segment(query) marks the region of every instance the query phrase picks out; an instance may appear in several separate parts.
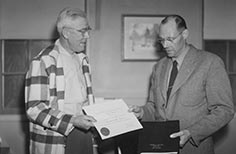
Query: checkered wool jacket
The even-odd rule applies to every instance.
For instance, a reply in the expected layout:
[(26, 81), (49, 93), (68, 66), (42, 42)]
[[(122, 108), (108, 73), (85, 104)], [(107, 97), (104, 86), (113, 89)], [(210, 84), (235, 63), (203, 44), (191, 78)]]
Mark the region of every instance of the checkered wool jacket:
[(30, 154), (64, 154), (65, 146), (65, 138), (70, 132), (74, 128), (71, 122), (72, 115), (65, 114), (63, 111), (64, 99), (64, 77), (62, 63), (59, 52), (60, 48), (59, 41), (56, 41), (55, 45), (49, 47), (43, 50), (39, 55), (34, 58), (26, 75), (25, 90), (25, 97), (26, 109), (27, 115), (30, 121)]

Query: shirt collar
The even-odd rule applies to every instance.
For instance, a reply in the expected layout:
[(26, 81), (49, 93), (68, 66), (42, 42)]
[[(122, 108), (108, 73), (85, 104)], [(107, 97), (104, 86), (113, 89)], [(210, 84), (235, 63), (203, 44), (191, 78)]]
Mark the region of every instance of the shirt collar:
[(72, 55), (66, 51), (66, 50), (62, 45), (59, 40), (60, 39), (56, 40), (55, 44), (58, 46), (59, 52), (60, 53), (68, 55)]
[(178, 57), (174, 58), (172, 58), (172, 61), (175, 61), (176, 60), (178, 64), (177, 66), (178, 68), (179, 69), (183, 62), (184, 58), (189, 50), (189, 47), (187, 47)]

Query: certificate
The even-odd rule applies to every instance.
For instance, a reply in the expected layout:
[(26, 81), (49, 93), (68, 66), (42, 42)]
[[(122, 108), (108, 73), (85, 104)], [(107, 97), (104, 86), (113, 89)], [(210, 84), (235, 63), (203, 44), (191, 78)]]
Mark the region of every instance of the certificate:
[(126, 103), (121, 99), (112, 99), (108, 100), (104, 100), (98, 103), (92, 104), (94, 105), (84, 106), (83, 109), (87, 115), (91, 115), (92, 116), (97, 120), (94, 124), (98, 132), (102, 139), (106, 139), (109, 138), (135, 130), (142, 129), (142, 126), (138, 120), (135, 116), (134, 113), (128, 111), (128, 107)]

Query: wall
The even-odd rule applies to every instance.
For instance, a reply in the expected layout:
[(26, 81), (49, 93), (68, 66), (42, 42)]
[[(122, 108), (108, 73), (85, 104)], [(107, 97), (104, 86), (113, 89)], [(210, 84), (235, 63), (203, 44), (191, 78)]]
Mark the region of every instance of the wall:
[(235, 147), (236, 139), (236, 116), (234, 116), (233, 120), (224, 128), (216, 133), (214, 136), (215, 146), (215, 154), (234, 154), (236, 150), (236, 145)]
[[(204, 36), (203, 34), (204, 39), (224, 39), (228, 40), (232, 39), (236, 39), (236, 12), (235, 8), (236, 4), (236, 1), (232, 0), (205, 0), (204, 3)], [(236, 115), (233, 120), (229, 123), (229, 125), (215, 134), (215, 148), (216, 154), (234, 154), (236, 150), (236, 145), (235, 147), (236, 139)]]
[(205, 0), (204, 5), (205, 5), (204, 14), (204, 38), (207, 39), (236, 39), (236, 13), (236, 8), (235, 10), (236, 2), (233, 0)]
[[(91, 40), (88, 47), (90, 52), (93, 75), (94, 88), (96, 96), (113, 97), (119, 97), (123, 98), (130, 104), (143, 104), (146, 98), (149, 78), (152, 68), (155, 62), (149, 61), (134, 61), (130, 62), (126, 61), (121, 61), (121, 14), (161, 14), (178, 13), (184, 16), (188, 22), (191, 30), (191, 37), (190, 42), (194, 42), (195, 45), (201, 48), (202, 43), (201, 38), (202, 11), (201, 0), (179, 0), (177, 1), (165, 0), (88, 0), (88, 13), (90, 16), (90, 20), (94, 29)], [(0, 38), (8, 38), (47, 39), (52, 37), (55, 18), (59, 10), (65, 6), (84, 6), (84, 0), (52, 0), (48, 1), (36, 0), (0, 0)], [(231, 24), (222, 25), (214, 22), (218, 21), (218, 13), (220, 16), (220, 20), (226, 21), (221, 23), (228, 23), (227, 18), (236, 12), (234, 8), (236, 2), (228, 0), (224, 1), (220, 0), (205, 0), (204, 19), (204, 38), (216, 38), (220, 37), (227, 38), (232, 38), (231, 33), (236, 29), (229, 26), (235, 23), (235, 19), (230, 20)], [(27, 122), (21, 116), (0, 115), (0, 136), (3, 136), (11, 148), (13, 153), (22, 154), (26, 154)], [(228, 127), (216, 134), (216, 154), (233, 154), (236, 150), (234, 145), (236, 137), (236, 121), (235, 117)], [(224, 35), (220, 33), (225, 25)]]
[(76, 7), (80, 8), (84, 10), (85, 8), (85, 0), (49, 0), (51, 1), (45, 0), (0, 0), (0, 39), (25, 39), (46, 39), (54, 37), (55, 23), (57, 15), (62, 8), (67, 7)]
[(28, 123), (25, 118), (17, 115), (18, 116), (8, 115), (0, 115), (0, 135), (1, 137), (4, 141), (10, 148), (11, 152), (11, 154), (27, 154), (28, 152), (28, 144), (27, 140), (28, 134)]

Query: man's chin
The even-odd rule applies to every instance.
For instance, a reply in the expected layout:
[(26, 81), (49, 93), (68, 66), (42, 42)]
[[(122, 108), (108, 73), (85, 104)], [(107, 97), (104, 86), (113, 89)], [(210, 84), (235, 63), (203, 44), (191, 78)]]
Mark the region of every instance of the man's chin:
[(85, 47), (84, 46), (81, 46), (76, 49), (78, 53), (79, 52), (83, 52), (85, 49)]
[(166, 52), (168, 57), (173, 57), (174, 55), (174, 53), (170, 52)]

